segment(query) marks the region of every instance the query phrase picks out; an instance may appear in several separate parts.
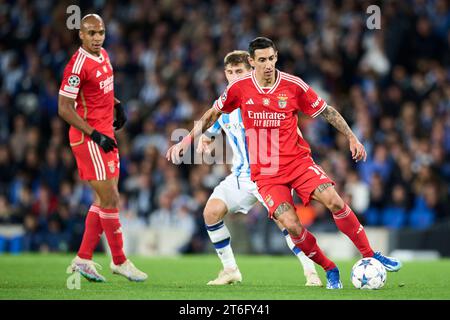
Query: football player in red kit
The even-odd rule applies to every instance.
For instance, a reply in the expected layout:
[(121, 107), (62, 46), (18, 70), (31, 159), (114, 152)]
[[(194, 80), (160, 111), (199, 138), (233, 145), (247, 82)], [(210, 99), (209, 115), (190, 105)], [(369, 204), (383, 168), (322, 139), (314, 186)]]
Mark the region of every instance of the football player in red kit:
[(123, 251), (123, 241), (119, 216), (119, 194), (118, 189), (119, 167), (119, 155), (113, 129), (118, 130), (125, 124), (126, 116), (119, 100), (114, 97), (114, 83), (113, 70), (106, 50), (102, 48), (105, 37), (105, 27), (102, 18), (95, 14), (89, 14), (82, 18), (79, 34), (82, 44), (69, 61), (65, 68), (63, 78), (59, 92), (58, 113), (70, 125), (69, 138), (72, 151), (75, 157), (80, 178), (87, 181), (95, 192), (95, 199), (87, 214), (84, 233), (81, 245), (77, 255), (69, 266), (69, 270), (73, 272), (77, 271), (90, 281), (102, 282), (106, 280), (96, 269), (97, 264), (92, 261), (92, 255), (104, 231), (112, 256), (110, 267), (113, 273), (122, 275), (132, 281), (143, 281), (147, 278), (146, 274), (136, 268), (131, 261), (127, 259)]
[(334, 183), (319, 165), (312, 159), (310, 146), (303, 138), (298, 126), (298, 111), (314, 118), (320, 115), (349, 139), (351, 153), (354, 161), (366, 160), (366, 151), (340, 114), (316, 94), (313, 89), (298, 77), (280, 71), (275, 68), (277, 53), (274, 43), (268, 38), (258, 37), (249, 44), (249, 61), (255, 71), (232, 82), (210, 110), (206, 112), (188, 136), (179, 143), (171, 147), (167, 153), (167, 158), (176, 164), (189, 147), (190, 143), (215, 122), (221, 113), (229, 113), (240, 106), (246, 132), (251, 170), (251, 178), (255, 183), (269, 211), (269, 217), (278, 220), (288, 231), (293, 242), (312, 260), (323, 267), (327, 275), (327, 289), (342, 289), (339, 272), (335, 264), (325, 256), (317, 244), (315, 237), (303, 227), (295, 212), (291, 190), (293, 188), (306, 206), (313, 199), (322, 203), (330, 210), (339, 230), (348, 236), (364, 257), (373, 257), (381, 262), (388, 271), (398, 271), (401, 267), (401, 262), (394, 258), (387, 257), (372, 250), (363, 227), (352, 210), (342, 199), (335, 190)]

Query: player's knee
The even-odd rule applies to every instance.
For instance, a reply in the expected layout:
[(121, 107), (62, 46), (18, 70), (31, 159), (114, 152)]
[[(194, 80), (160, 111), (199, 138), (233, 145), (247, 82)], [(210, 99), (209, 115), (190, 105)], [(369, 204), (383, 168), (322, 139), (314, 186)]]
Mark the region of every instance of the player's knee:
[(287, 229), (290, 234), (294, 236), (299, 236), (303, 228), (301, 223), (296, 215), (294, 211), (289, 211), (279, 217), (279, 220), (283, 226)]
[(207, 225), (211, 225), (216, 223), (220, 221), (223, 217), (223, 213), (221, 209), (213, 206), (209, 206), (207, 205), (204, 210), (203, 213), (204, 218), (205, 222)]
[(101, 206), (104, 208), (119, 208), (120, 202), (120, 197), (118, 191), (114, 190), (112, 190), (109, 192), (101, 198)]
[(298, 221), (297, 223), (293, 222), (290, 224), (289, 224), (286, 226), (285, 227), (288, 231), (289, 234), (295, 237), (301, 236), (300, 235), (303, 229), (303, 227)]
[(345, 205), (344, 201), (342, 199), (339, 195), (335, 194), (335, 195), (329, 198), (326, 204), (327, 208), (332, 212), (335, 212), (341, 210)]
[(335, 212), (341, 210), (345, 205), (344, 201), (342, 199), (337, 192), (336, 192), (334, 188), (329, 188), (323, 192), (323, 196), (319, 199), (331, 212)]

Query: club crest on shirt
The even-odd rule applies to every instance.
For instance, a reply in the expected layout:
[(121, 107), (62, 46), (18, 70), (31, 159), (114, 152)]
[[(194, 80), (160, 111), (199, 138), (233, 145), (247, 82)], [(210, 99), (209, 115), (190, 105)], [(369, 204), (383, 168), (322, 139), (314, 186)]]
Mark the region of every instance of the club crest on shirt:
[(266, 196), (265, 201), (269, 207), (272, 207), (274, 205), (274, 201), (272, 199), (271, 195), (267, 195), (267, 198)]
[(269, 106), (270, 102), (270, 99), (268, 98), (263, 98), (262, 101), (264, 106)]
[(284, 94), (279, 94), (278, 97), (278, 104), (279, 108), (284, 109), (287, 105), (287, 101), (288, 97)]
[(114, 161), (109, 161), (107, 165), (108, 165), (110, 172), (113, 173), (115, 172), (115, 165)]

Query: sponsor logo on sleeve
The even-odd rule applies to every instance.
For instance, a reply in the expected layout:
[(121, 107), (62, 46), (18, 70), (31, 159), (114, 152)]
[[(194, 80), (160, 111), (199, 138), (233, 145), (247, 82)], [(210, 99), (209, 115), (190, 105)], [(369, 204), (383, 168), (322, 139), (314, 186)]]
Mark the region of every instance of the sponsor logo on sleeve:
[(66, 85), (64, 85), (64, 91), (75, 94), (77, 94), (79, 90), (78, 88), (73, 87)]
[(319, 96), (316, 101), (311, 105), (313, 107), (311, 108), (316, 108), (320, 103), (322, 100)]

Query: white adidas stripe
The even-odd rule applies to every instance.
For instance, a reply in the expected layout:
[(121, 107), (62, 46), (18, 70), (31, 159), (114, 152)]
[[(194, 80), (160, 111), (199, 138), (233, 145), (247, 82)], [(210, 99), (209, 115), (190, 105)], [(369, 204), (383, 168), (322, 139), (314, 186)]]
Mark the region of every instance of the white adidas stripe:
[(309, 88), (308, 84), (307, 84), (299, 77), (283, 72), (282, 73), (283, 78), (288, 78), (292, 80), (300, 83), (302, 87), (307, 88), (305, 89)]
[(294, 241), (294, 240), (292, 241), (296, 244), (302, 243), (306, 238), (307, 232), (308, 231), (304, 231), (300, 239)]
[(258, 91), (259, 93), (264, 94), (266, 93), (262, 90), (257, 82), (255, 77), (254, 76), (254, 72), (251, 73), (252, 77), (251, 78), (254, 85)]
[(282, 76), (284, 80), (294, 83), (298, 85), (306, 92), (309, 88), (309, 86), (299, 78), (297, 77), (292, 76), (285, 73), (282, 73)]
[(99, 213), (100, 218), (105, 219), (119, 219), (119, 212), (110, 213), (106, 213), (106, 212), (100, 210)]
[(100, 208), (98, 206), (92, 205), (91, 206), (89, 209), (89, 212), (99, 213), (100, 212)]
[(101, 213), (103, 212), (100, 212), (99, 215), (100, 218), (103, 219), (119, 219), (119, 214), (113, 216), (111, 215), (106, 215)]
[(221, 98), (217, 99), (216, 101), (219, 108), (220, 109), (224, 108), (223, 107), (223, 103)]
[(106, 180), (106, 175), (104, 163), (103, 163), (100, 151), (98, 148), (98, 146), (95, 142), (91, 141), (88, 142), (90, 153), (91, 153), (91, 157), (94, 161), (93, 162), (95, 167), (96, 175), (97, 180)]
[(101, 156), (101, 153), (99, 147), (96, 143), (93, 142), (94, 150), (95, 150), (94, 154), (96, 153), (100, 164), (101, 174), (101, 180), (106, 180), (106, 173), (105, 166), (103, 160)]
[(80, 74), (83, 66), (86, 59), (86, 55), (85, 57), (84, 55), (80, 62), (77, 68), (76, 73), (76, 74)]
[(92, 162), (93, 162), (95, 172), (97, 181), (98, 180), (100, 180), (99, 174), (99, 170), (97, 160), (93, 153), (92, 146), (92, 141), (88, 141), (88, 147)]
[(328, 106), (327, 103), (324, 102), (323, 106), (321, 107), (323, 108), (321, 108), (310, 117), (314, 118), (318, 115)]
[(79, 51), (77, 58), (75, 60), (74, 65), (73, 63), (72, 73), (75, 73), (75, 71), (79, 62), (82, 57), (82, 55)]
[(336, 215), (334, 215), (335, 219), (341, 219), (346, 217), (350, 214), (351, 210), (352, 209), (348, 206), (347, 206), (344, 212), (340, 214)]
[(59, 91), (59, 95), (60, 94), (67, 97), (72, 99), (76, 99), (77, 97), (77, 95), (75, 94), (71, 94), (64, 91), (60, 89)]
[(218, 106), (217, 99), (213, 105), (214, 109), (215, 109), (220, 112), (222, 112), (220, 107)]
[(238, 78), (229, 83), (230, 84), (226, 87), (229, 88), (236, 83), (240, 81), (242, 81), (246, 79), (247, 79), (252, 76), (252, 73), (248, 73), (248, 74), (240, 78)]
[(79, 74), (86, 58), (86, 56), (82, 53), (80, 51), (75, 62), (72, 69), (72, 73), (77, 74)]
[(280, 71), (278, 71), (279, 73), (276, 81), (272, 88), (268, 91), (268, 94), (270, 94), (274, 92), (277, 88), (279, 84), (281, 81), (282, 75)]
[(301, 87), (303, 91), (305, 91), (306, 92), (309, 88), (309, 86), (299, 78), (287, 75), (288, 74), (284, 74), (283, 77), (283, 79), (292, 83), (294, 83)]

